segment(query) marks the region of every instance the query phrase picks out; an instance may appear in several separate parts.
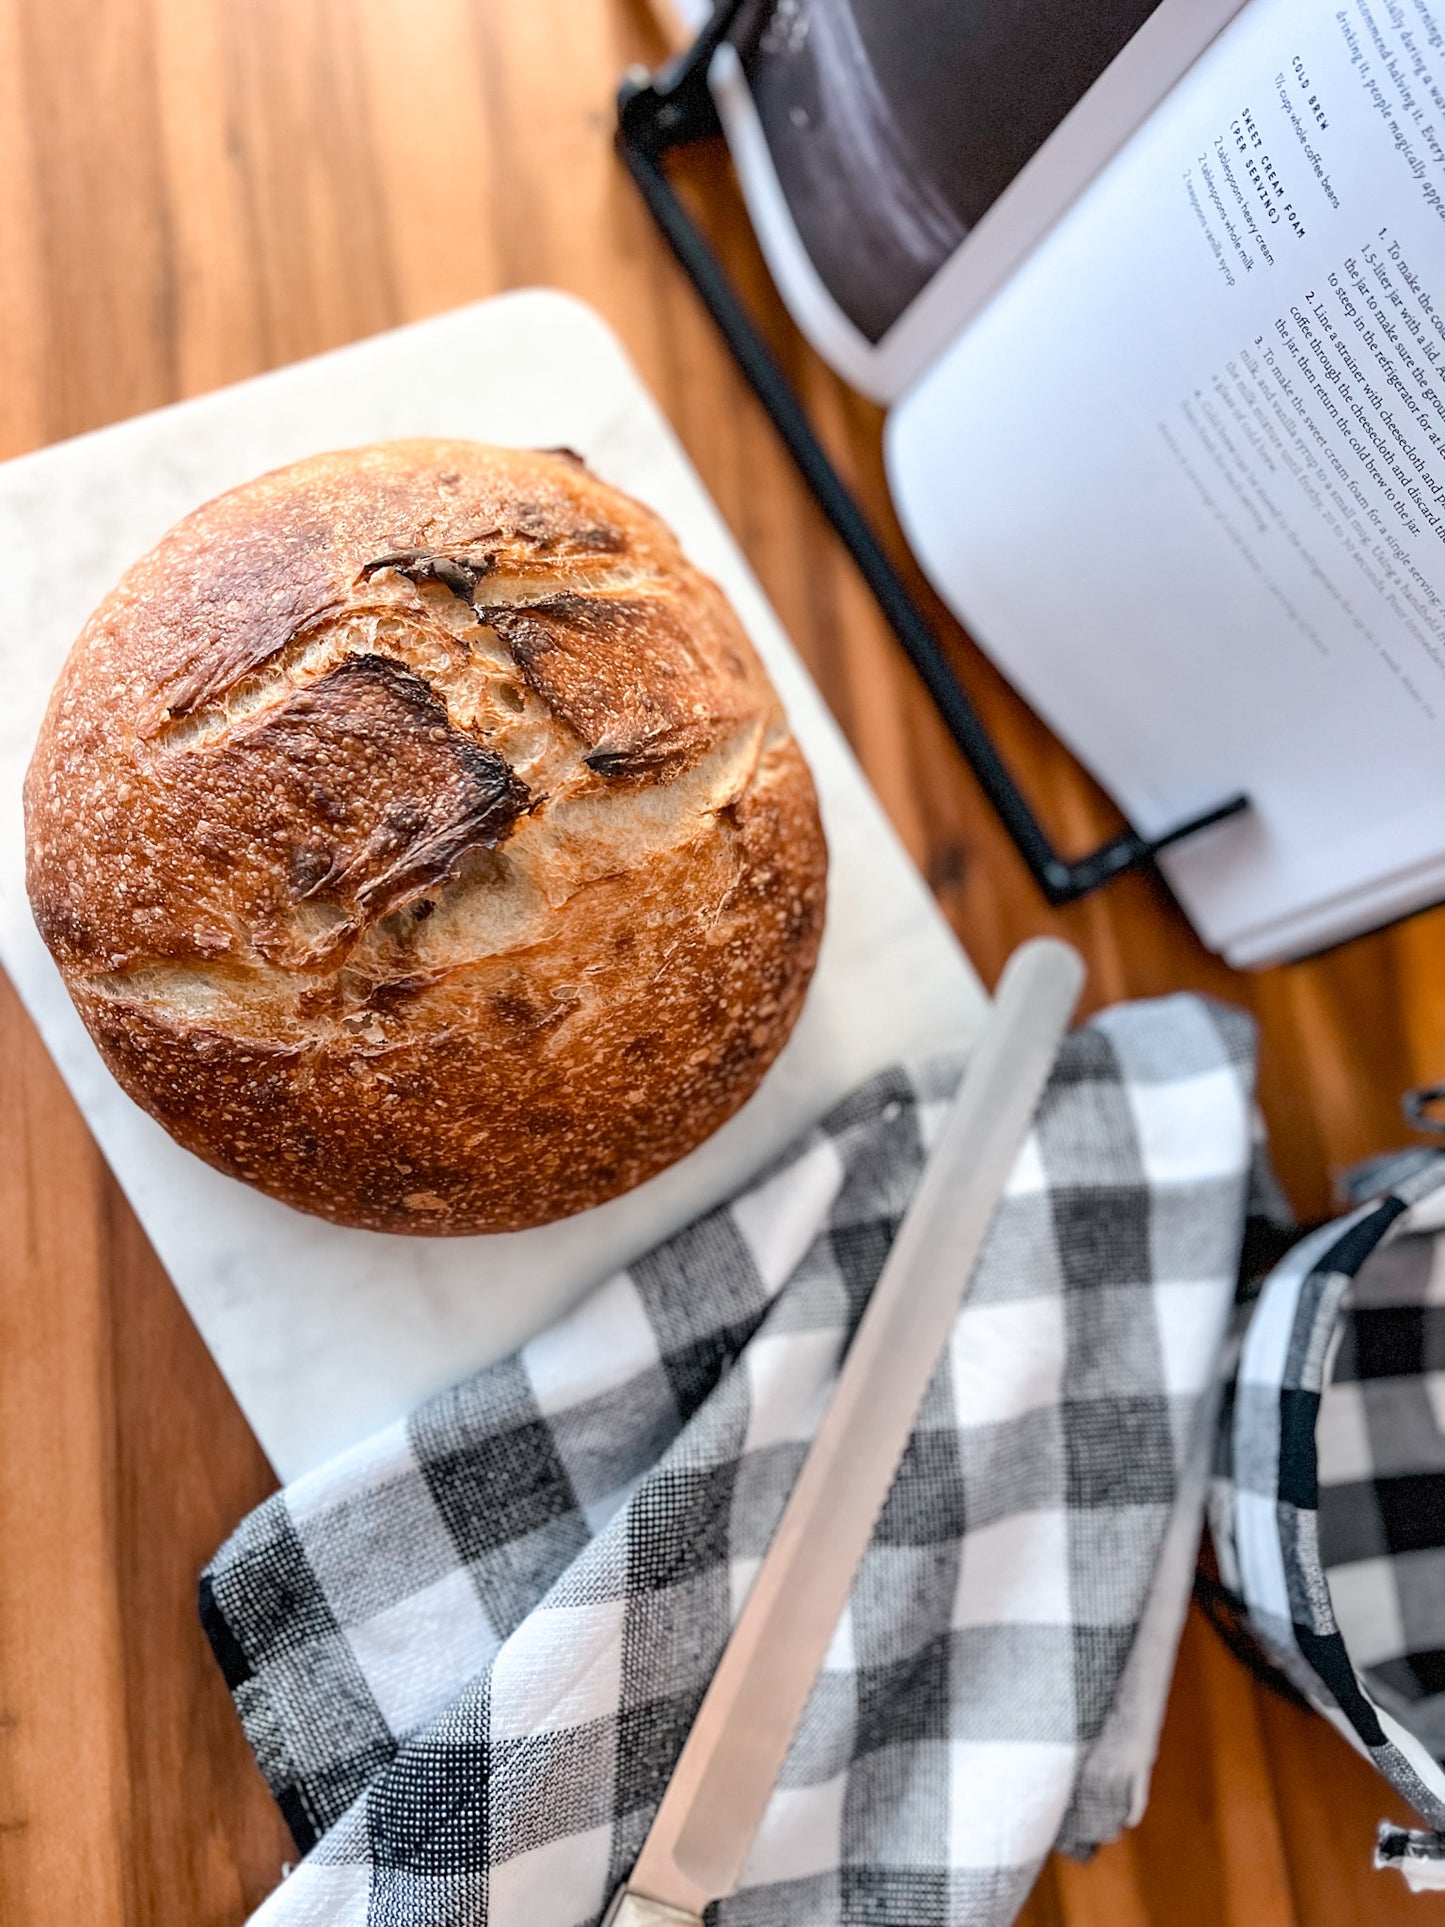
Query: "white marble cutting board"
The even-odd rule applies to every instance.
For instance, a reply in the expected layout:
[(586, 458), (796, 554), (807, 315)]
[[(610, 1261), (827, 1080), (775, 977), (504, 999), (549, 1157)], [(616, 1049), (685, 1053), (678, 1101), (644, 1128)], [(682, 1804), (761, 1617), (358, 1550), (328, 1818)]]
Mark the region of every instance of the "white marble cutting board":
[[(969, 1036), (983, 1009), (983, 993), (691, 466), (609, 330), (588, 308), (551, 291), (510, 294), (0, 465), (0, 524), (7, 563), (0, 580), (0, 655), (6, 699), (0, 719), (0, 954), (165, 1266), (280, 1476), (293, 1478), (539, 1329), (584, 1289), (726, 1195), (856, 1082), (900, 1055)], [(780, 690), (818, 784), (831, 854), (828, 921), (819, 967), (796, 1033), (748, 1106), (699, 1150), (634, 1193), (568, 1221), (522, 1234), (453, 1240), (392, 1237), (337, 1228), (294, 1212), (213, 1171), (177, 1146), (114, 1085), (78, 1020), (30, 918), (23, 885), (21, 781), (50, 687), (82, 622), (126, 566), (190, 508), (259, 472), (318, 451), (390, 437), (429, 434), (578, 449), (599, 474), (649, 503), (674, 525), (691, 557), (726, 588)]]

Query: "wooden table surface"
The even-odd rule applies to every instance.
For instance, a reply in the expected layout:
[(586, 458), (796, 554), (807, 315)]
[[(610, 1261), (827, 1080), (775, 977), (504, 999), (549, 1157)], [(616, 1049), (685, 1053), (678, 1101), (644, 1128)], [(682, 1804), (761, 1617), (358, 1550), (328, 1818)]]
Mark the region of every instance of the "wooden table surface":
[[(1445, 913), (1295, 966), (1243, 979), (1205, 953), (1156, 883), (1132, 878), (1084, 907), (1048, 914), (610, 150), (612, 87), (627, 64), (665, 51), (638, 0), (0, 0), (0, 455), (9, 456), (511, 286), (552, 283), (589, 300), (611, 321), (669, 415), (858, 751), (889, 813), (987, 980), (1023, 936), (1053, 929), (1086, 952), (1093, 1003), (1193, 986), (1253, 1008), (1263, 1028), (1262, 1089), (1280, 1171), (1299, 1210), (1324, 1212), (1338, 1167), (1402, 1139), (1399, 1091), (1445, 1074)], [(192, 1600), (197, 1569), (274, 1479), (7, 984), (0, 978), (0, 1264), (0, 1919), (9, 1927), (208, 1927), (237, 1922), (274, 1886), (290, 1850), (199, 1633)], [(1416, 1898), (1368, 1867), (1375, 1820), (1401, 1807), (1330, 1730), (1255, 1686), (1196, 1617), (1187, 1628), (1149, 1814), (1139, 1830), (1086, 1866), (1049, 1866), (1024, 1916), (1032, 1927), (1288, 1927), (1445, 1920), (1445, 1900)], [(802, 348), (772, 297), (720, 151), (687, 163), (718, 242), (860, 495), (901, 554), (880, 478), (879, 417)], [(976, 701), (1059, 836), (1079, 847), (1112, 823), (1107, 804), (937, 609)]]

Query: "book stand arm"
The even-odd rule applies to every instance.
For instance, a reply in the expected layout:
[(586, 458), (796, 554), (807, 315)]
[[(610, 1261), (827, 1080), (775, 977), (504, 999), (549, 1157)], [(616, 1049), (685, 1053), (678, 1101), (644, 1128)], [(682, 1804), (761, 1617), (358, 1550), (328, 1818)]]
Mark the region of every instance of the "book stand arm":
[(630, 70), (619, 90), (617, 146), (664, 237), (715, 321), (741, 370), (769, 414), (814, 496), (844, 543), (1044, 896), (1054, 906), (1076, 901), (1121, 874), (1149, 863), (1157, 852), (1249, 807), (1241, 794), (1153, 839), (1128, 829), (1074, 860), (1061, 856), (1019, 789), (911, 594), (814, 433), (801, 403), (729, 281), (716, 255), (672, 187), (663, 164), (669, 149), (723, 133), (707, 77), (712, 59), (750, 0), (723, 0), (693, 45), (654, 74), (642, 68)]

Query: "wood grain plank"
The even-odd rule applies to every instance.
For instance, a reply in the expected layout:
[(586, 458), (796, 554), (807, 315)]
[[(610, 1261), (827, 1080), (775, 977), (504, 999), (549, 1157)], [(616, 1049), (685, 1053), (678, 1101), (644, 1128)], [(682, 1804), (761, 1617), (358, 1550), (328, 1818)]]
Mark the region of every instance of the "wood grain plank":
[(0, 459), (39, 444), (46, 436), (44, 393), (47, 348), (35, 161), (27, 118), (21, 21), (14, 7), (0, 9), (0, 230), (7, 242), (0, 250)]
[(16, 0), (18, 57), (24, 91), (24, 124), (31, 149), (37, 215), (34, 231), (47, 340), (43, 381), (45, 439), (57, 439), (161, 404), (176, 395), (177, 314), (169, 229), (170, 185), (157, 136), (155, 46), (149, 13), (134, 0), (93, 9), (82, 0)]
[(408, 319), (443, 311), (475, 298), (477, 287), (501, 285), (497, 211), (505, 174), (493, 136), (495, 123), (487, 111), (489, 63), (475, 23), (448, 0), (382, 0), (356, 10), (350, 23), (360, 59), (360, 85), (376, 154), (375, 173), (397, 304)]
[(1265, 1754), (1258, 1692), (1240, 1692), (1237, 1664), (1219, 1641), (1201, 1641), (1198, 1665), (1202, 1679), (1210, 1770), (1213, 1781), (1216, 1845), (1220, 1858), (1224, 1894), (1223, 1917), (1231, 1927), (1244, 1927), (1263, 1919), (1292, 1926), (1298, 1919), (1275, 1791)]
[(275, 1487), (275, 1479), (189, 1319), (175, 1317), (175, 1293), (116, 1187), (107, 1183), (104, 1249), (111, 1327), (112, 1395), (118, 1418), (111, 1498), (114, 1570), (122, 1630), (127, 1818), (127, 1919), (146, 1921), (154, 1907), (155, 1870), (165, 1868), (166, 1904), (176, 1918), (220, 1925), (242, 1919), (278, 1882), (284, 1862), (295, 1857), (289, 1834), (269, 1801), (234, 1802), (235, 1783), (256, 1774), (231, 1704), (198, 1625), (196, 1575), (234, 1525)]
[[(199, 394), (254, 374), (277, 359), (267, 334), (258, 234), (252, 218), (253, 187), (232, 90), (234, 82), (224, 10), (180, 0), (154, 0), (156, 136), (167, 193), (167, 228), (175, 317), (175, 386), (178, 396)], [(185, 192), (171, 192), (169, 183), (184, 180)]]
[(118, 1416), (113, 1405), (103, 1199), (107, 1180), (82, 1120), (57, 1088), (59, 1081), (7, 982), (0, 978), (0, 1059), (5, 1065), (5, 1100), (0, 1109), (0, 1218), (6, 1228), (7, 1259), (0, 1273), (0, 1406), (7, 1436), (0, 1456), (0, 1510), (7, 1553), (0, 1564), (0, 1918), (16, 1927), (49, 1927), (51, 1895), (64, 1895), (76, 1919), (119, 1920), (124, 1885), (127, 1793), (121, 1628), (111, 1491)]
[(1149, 1927), (1151, 1915), (1136, 1843), (1126, 1838), (1085, 1867), (1060, 1858), (1054, 1871), (1066, 1918), (1073, 1927)]

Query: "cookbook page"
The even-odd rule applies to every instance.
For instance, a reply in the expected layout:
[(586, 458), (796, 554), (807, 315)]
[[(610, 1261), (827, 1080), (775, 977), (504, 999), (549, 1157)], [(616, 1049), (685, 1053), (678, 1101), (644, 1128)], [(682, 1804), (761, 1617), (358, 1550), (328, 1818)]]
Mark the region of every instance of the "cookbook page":
[(1144, 830), (1152, 832), (1243, 789), (1254, 812), (1170, 853), (1167, 872), (1207, 939), (1243, 962), (1317, 944), (1437, 895), (1445, 846), (1445, 9), (1435, 0), (1253, 0), (969, 331), (912, 390), (889, 422), (889, 463), (896, 499), (916, 550), (945, 597)]

